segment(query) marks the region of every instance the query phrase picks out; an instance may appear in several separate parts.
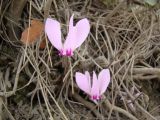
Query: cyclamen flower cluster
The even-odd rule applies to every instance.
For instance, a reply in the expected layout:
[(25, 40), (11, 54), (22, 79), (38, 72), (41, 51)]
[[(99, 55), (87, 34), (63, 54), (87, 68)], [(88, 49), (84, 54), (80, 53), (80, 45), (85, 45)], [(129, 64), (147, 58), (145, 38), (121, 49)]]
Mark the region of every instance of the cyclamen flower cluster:
[(65, 41), (64, 44), (62, 43), (61, 36), (60, 23), (58, 21), (48, 18), (46, 21), (45, 27), (45, 31), (50, 41), (55, 48), (59, 50), (59, 54), (63, 56), (71, 56), (73, 55), (73, 51), (77, 48), (84, 42), (87, 37), (89, 33), (90, 29), (89, 21), (85, 18), (81, 20), (74, 26), (73, 23), (73, 16), (75, 15), (72, 15), (70, 19), (69, 26), (69, 31)]
[[(72, 15), (69, 22), (69, 31), (65, 41), (64, 44), (62, 43), (61, 36), (61, 32), (60, 23), (57, 21), (50, 18), (47, 19), (45, 25), (45, 31), (52, 45), (59, 51), (59, 55), (64, 56), (71, 56), (73, 55), (73, 51), (77, 48), (84, 42), (88, 35), (90, 31), (90, 26), (89, 22), (87, 18), (85, 18), (77, 22), (77, 23), (74, 27), (73, 22), (73, 16), (75, 15)], [(76, 77), (76, 82), (79, 88), (90, 96), (91, 100), (96, 101), (101, 99), (101, 95), (105, 92), (110, 82), (110, 73), (108, 69), (104, 69), (99, 73), (98, 78), (94, 71), (93, 70), (93, 75), (92, 80), (88, 71), (86, 71), (85, 74), (78, 72), (76, 72), (75, 79)]]
[(83, 74), (79, 72), (76, 73), (76, 82), (79, 88), (85, 92), (90, 96), (91, 100), (99, 100), (101, 99), (101, 95), (105, 92), (109, 84), (110, 80), (110, 74), (108, 69), (103, 69), (99, 74), (97, 78), (97, 76), (93, 70), (93, 74), (92, 81), (90, 75), (88, 71), (85, 72), (85, 74)]

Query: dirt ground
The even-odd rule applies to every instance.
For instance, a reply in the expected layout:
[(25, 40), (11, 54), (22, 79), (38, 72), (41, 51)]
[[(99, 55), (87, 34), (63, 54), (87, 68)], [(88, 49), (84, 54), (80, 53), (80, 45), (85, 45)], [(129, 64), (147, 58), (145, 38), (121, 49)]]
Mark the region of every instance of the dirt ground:
[[(141, 0), (1, 0), (0, 3), (0, 120), (160, 120), (160, 33), (160, 7), (159, 3), (153, 6), (148, 5)], [(74, 55), (70, 57), (59, 56), (57, 50), (50, 42), (44, 32), (43, 26), (47, 18), (51, 18), (55, 19), (61, 23), (62, 37), (64, 41), (68, 30), (69, 17), (74, 13), (74, 22), (84, 18), (89, 20), (91, 27), (90, 33), (85, 41), (79, 48), (74, 51)], [(89, 96), (79, 89), (75, 81), (75, 73), (78, 71), (83, 72), (88, 71), (92, 74), (93, 70), (97, 73), (106, 68), (110, 69), (111, 76), (111, 82), (103, 96), (103, 99), (96, 104), (90, 100)], [(32, 28), (33, 19), (40, 22), (34, 30), (28, 34), (34, 35), (38, 30), (42, 29), (36, 37), (29, 44), (22, 42), (22, 33), (28, 28)], [(43, 41), (43, 48), (41, 46)]]

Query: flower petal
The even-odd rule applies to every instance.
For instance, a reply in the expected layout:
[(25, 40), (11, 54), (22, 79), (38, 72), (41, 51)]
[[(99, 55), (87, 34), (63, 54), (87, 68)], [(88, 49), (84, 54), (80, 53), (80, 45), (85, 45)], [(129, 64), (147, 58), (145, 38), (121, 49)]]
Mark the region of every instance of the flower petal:
[(90, 31), (90, 25), (88, 19), (85, 18), (79, 21), (76, 25), (77, 26), (73, 26), (73, 14), (70, 19), (69, 26), (69, 32), (66, 38), (66, 40), (64, 46), (65, 49), (72, 49), (73, 51), (77, 48), (84, 42), (88, 35)]
[[(79, 72), (76, 72), (75, 78), (76, 77), (76, 82), (79, 88), (85, 92), (90, 95), (90, 91), (91, 91), (91, 83), (90, 83), (90, 79), (88, 79), (88, 76), (86, 76), (86, 74), (85, 75)], [(88, 72), (85, 73), (89, 74)], [(89, 78), (90, 78), (90, 77)]]
[(59, 50), (62, 49), (61, 33), (60, 27), (60, 23), (57, 21), (50, 18), (47, 18), (45, 25), (45, 31), (49, 39), (53, 46)]
[(92, 95), (99, 97), (99, 86), (97, 76), (93, 70), (93, 76), (92, 85), (91, 92), (91, 96), (94, 96)]
[(75, 50), (75, 46), (76, 40), (75, 42), (76, 29), (73, 25), (73, 16), (75, 15), (72, 15), (70, 19), (69, 26), (69, 30), (68, 34), (64, 43), (64, 50), (70, 50), (70, 48), (73, 52)]
[(88, 19), (85, 18), (81, 20), (76, 24), (75, 28), (76, 26), (76, 34), (75, 39), (76, 43), (75, 46), (75, 50), (77, 48), (84, 42), (88, 35), (90, 31), (90, 25)]
[(91, 87), (91, 82), (90, 75), (88, 71), (85, 71), (85, 75), (89, 81), (90, 85), (90, 89)]
[(104, 69), (99, 73), (98, 78), (98, 82), (101, 96), (104, 92), (105, 92), (110, 82), (110, 74), (109, 69)]

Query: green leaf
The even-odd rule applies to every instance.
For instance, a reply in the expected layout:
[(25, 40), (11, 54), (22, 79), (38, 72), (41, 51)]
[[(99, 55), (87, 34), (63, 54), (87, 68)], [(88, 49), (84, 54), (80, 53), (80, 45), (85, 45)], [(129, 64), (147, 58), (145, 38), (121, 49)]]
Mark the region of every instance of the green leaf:
[(157, 1), (158, 0), (144, 0), (146, 3), (152, 6), (156, 5)]

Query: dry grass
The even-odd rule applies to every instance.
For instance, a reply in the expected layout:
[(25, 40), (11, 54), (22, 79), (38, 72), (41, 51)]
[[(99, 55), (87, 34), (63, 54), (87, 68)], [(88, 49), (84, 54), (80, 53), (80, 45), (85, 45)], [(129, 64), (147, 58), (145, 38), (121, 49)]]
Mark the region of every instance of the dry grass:
[[(0, 6), (1, 6), (0, 13), (2, 13), (0, 18), (0, 37), (2, 40), (0, 46), (0, 103), (0, 119), (23, 120), (21, 119), (40, 120), (42, 119), (47, 120), (62, 120), (60, 119), (69, 120), (81, 119), (92, 120), (96, 119), (109, 120), (158, 120), (160, 108), (159, 104), (160, 96), (159, 97), (160, 91), (159, 79), (160, 81), (159, 56), (160, 49), (159, 40), (160, 36), (158, 11), (159, 7), (158, 4), (155, 8), (141, 7), (135, 9), (136, 4), (131, 4), (132, 7), (127, 6), (125, 2), (118, 2), (118, 0), (113, 4), (105, 5), (101, 2), (97, 0), (64, 0), (60, 1), (50, 0), (38, 0), (28, 1), (20, 4), (25, 4), (24, 10), (21, 7), (22, 14), (15, 16), (14, 19), (10, 18), (12, 1), (5, 1), (1, 1)], [(75, 52), (74, 56), (70, 58), (58, 56), (56, 49), (51, 46), (50, 42), (46, 39), (47, 44), (45, 49), (41, 50), (39, 48), (41, 39), (36, 44), (29, 46), (25, 46), (21, 45), (18, 37), (21, 30), (34, 18), (44, 21), (49, 16), (56, 19), (62, 23), (63, 39), (67, 32), (67, 23), (72, 13), (74, 13), (76, 20), (86, 17), (90, 20), (91, 27), (91, 31), (85, 43)], [(109, 68), (111, 72), (111, 83), (103, 98), (104, 98), (97, 106), (89, 100), (88, 96), (78, 89), (76, 85), (74, 76), (77, 71), (94, 71), (98, 72), (104, 68)]]

